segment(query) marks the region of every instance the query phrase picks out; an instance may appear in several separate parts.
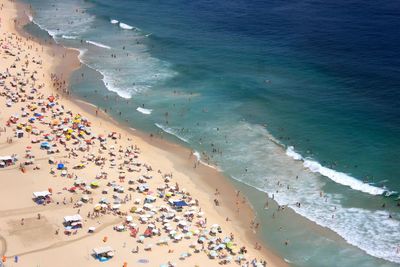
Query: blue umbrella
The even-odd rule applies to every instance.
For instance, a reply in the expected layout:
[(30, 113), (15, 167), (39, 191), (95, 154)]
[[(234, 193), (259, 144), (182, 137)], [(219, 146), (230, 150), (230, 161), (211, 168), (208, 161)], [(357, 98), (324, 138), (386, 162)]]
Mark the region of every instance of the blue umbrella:
[(45, 142), (41, 143), (41, 148), (50, 148), (50, 144), (48, 142)]

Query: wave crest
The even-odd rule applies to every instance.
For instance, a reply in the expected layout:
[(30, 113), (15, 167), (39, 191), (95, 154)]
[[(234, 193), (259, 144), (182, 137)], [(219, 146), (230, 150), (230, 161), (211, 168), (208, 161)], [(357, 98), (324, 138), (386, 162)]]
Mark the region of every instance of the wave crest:
[(385, 189), (373, 186), (367, 183), (365, 183), (349, 175), (323, 166), (316, 161), (309, 159), (304, 159), (299, 153), (295, 152), (293, 146), (289, 146), (286, 150), (286, 155), (287, 155), (295, 160), (299, 161), (303, 161), (303, 166), (309, 170), (314, 173), (319, 173), (324, 176), (339, 184), (344, 185), (356, 190), (373, 195), (383, 195), (386, 191)]

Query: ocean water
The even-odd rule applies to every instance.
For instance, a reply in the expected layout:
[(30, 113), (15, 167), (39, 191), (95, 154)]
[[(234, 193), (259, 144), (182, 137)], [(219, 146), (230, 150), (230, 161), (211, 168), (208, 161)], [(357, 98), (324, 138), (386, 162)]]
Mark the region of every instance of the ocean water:
[[(56, 1), (26, 0), (34, 8), (33, 21), (26, 29), (35, 35), (44, 35), (43, 30), (62, 45), (79, 49), (83, 66), (72, 76), (71, 85), (74, 94), (105, 109), (116, 118), (144, 131), (158, 134), (192, 148), (201, 161), (212, 164), (229, 176), (238, 188), (245, 193), (253, 205), (262, 224), (262, 237), (272, 249), (294, 266), (397, 266), (400, 262), (400, 209), (399, 204), (400, 178), (400, 37), (397, 30), (400, 25), (400, 6), (396, 1), (376, 2), (346, 1), (198, 1), (84, 0)], [(264, 205), (267, 195), (279, 204), (288, 206), (285, 212), (277, 212), (273, 201), (265, 210)], [(284, 240), (290, 240), (290, 246), (284, 246)]]

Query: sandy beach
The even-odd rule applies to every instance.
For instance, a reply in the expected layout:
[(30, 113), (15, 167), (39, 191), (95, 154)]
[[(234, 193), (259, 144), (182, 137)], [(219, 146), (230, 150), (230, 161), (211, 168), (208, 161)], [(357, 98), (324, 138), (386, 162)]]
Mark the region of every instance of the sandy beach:
[(27, 15), (29, 8), (6, 0), (1, 0), (0, 42), (1, 46), (0, 93), (0, 158), (4, 165), (0, 169), (0, 246), (5, 266), (100, 266), (103, 259), (110, 266), (216, 266), (222, 265), (241, 266), (286, 266), (285, 262), (258, 241), (256, 234), (260, 228), (248, 202), (217, 170), (198, 163), (190, 150), (121, 126), (102, 111), (91, 105), (71, 98), (67, 82), (69, 75), (80, 66), (77, 51), (35, 40), (22, 32), (22, 26), (29, 21)]

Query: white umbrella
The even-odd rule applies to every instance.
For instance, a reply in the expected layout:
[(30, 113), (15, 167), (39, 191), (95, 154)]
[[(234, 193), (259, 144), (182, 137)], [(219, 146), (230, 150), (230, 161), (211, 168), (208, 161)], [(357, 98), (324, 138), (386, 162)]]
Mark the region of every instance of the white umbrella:
[(182, 220), (178, 222), (178, 225), (182, 226), (186, 226), (187, 224), (187, 222), (183, 220)]
[(180, 240), (184, 237), (180, 234), (176, 235), (174, 237), (175, 240)]

